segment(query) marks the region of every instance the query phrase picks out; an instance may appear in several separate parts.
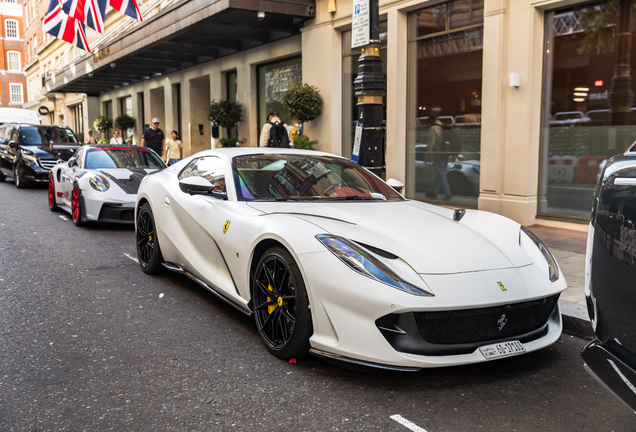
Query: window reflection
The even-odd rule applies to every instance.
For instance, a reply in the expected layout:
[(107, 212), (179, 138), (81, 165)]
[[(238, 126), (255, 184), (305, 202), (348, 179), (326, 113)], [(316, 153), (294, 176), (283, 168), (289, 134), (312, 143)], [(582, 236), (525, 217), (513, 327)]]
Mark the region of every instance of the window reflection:
[[(409, 34), (418, 36), (409, 41), (409, 55), (408, 89), (407, 182), (406, 193), (410, 198), (440, 200), (444, 199), (463, 204), (476, 205), (479, 192), (481, 132), (481, 110), (483, 26), (469, 27), (483, 22), (483, 1), (462, 0), (413, 12), (409, 18)], [(430, 23), (443, 22), (443, 32)], [(465, 28), (458, 31), (452, 31), (452, 26)], [(450, 20), (444, 18), (450, 9)]]
[[(544, 213), (587, 218), (592, 204), (592, 196), (600, 173), (608, 158), (616, 154), (623, 153), (636, 138), (636, 111), (630, 102), (624, 114), (615, 113), (612, 122), (612, 84), (618, 57), (618, 35), (619, 1), (606, 1), (548, 13), (546, 17), (545, 76), (543, 107), (543, 119), (539, 213)], [(631, 50), (624, 53), (631, 56), (632, 69), (636, 55), (636, 42), (632, 33)], [(617, 88), (615, 106), (621, 105), (625, 91)], [(627, 87), (627, 91), (631, 91), (631, 82)]]

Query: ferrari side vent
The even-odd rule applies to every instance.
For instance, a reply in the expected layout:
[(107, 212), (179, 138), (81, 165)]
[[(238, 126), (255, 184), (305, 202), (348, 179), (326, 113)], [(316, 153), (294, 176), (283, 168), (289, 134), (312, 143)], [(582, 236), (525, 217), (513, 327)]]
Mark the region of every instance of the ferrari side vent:
[(399, 257), (391, 253), (386, 251), (366, 244), (356, 241), (356, 243), (375, 254), (388, 259), (398, 259)]

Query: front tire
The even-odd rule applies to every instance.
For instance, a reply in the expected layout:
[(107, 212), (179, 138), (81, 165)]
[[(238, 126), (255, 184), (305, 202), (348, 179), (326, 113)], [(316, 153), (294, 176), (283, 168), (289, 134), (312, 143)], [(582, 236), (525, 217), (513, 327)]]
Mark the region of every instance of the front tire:
[(136, 238), (137, 244), (137, 254), (140, 266), (146, 274), (157, 274), (163, 272), (163, 259), (158, 240), (156, 227), (152, 210), (149, 203), (144, 203), (138, 211), (137, 220)]
[(73, 222), (77, 227), (84, 225), (84, 223), (82, 220), (83, 209), (81, 195), (81, 191), (76, 183), (73, 188), (71, 203), (72, 217)]
[(307, 291), (300, 271), (294, 259), (288, 251), (279, 247), (272, 247), (266, 251), (258, 263), (252, 284), (252, 301), (257, 329), (268, 350), (274, 355), (282, 359), (298, 358), (307, 357), (310, 346), (309, 339), (313, 333), (313, 329)]
[(24, 188), (24, 183), (21, 181), (20, 176), (18, 164), (16, 163), (14, 166), (14, 183), (16, 187), (16, 188), (20, 189)]
[(49, 180), (48, 191), (48, 197), (49, 207), (50, 211), (54, 212), (58, 210), (59, 210), (59, 208), (56, 202), (56, 194), (54, 180), (52, 176), (51, 176)]

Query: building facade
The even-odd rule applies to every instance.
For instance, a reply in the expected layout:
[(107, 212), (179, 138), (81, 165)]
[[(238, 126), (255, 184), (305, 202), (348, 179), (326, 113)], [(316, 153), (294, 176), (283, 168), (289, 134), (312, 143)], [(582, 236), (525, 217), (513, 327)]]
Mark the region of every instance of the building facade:
[[(623, 152), (636, 138), (636, 116), (629, 72), (636, 43), (628, 49), (619, 49), (619, 4), (628, 0), (582, 3), (569, 0), (457, 0), (451, 1), (381, 0), (381, 53), (386, 79), (386, 177), (404, 181), (406, 197), (427, 201), (435, 173), (427, 153), (431, 112), (440, 112), (439, 119), (456, 136), (463, 149), (449, 161), (446, 175), (453, 194), (449, 205), (477, 208), (501, 214), (528, 225), (540, 218), (582, 221), (588, 215), (597, 174), (609, 156)], [(165, 131), (178, 130), (188, 155), (214, 146), (216, 142), (205, 110), (212, 99), (237, 98), (246, 108), (238, 129), (238, 138), (246, 138), (246, 145), (255, 146), (268, 109), (282, 107), (282, 97), (295, 82), (306, 82), (319, 88), (324, 99), (323, 116), (304, 125), (304, 134), (319, 141), (318, 149), (350, 157), (357, 110), (353, 84), (360, 50), (351, 49), (352, 0), (263, 1), (254, 3), (227, 0), (198, 5), (194, 2), (162, 4), (151, 18), (97, 44), (94, 56), (80, 55), (45, 78), (46, 95), (81, 95), (98, 100), (97, 111), (112, 118), (125, 112), (139, 120), (132, 133), (136, 140), (153, 117), (158, 117)], [(297, 127), (293, 118), (282, 119)]]
[(2, 53), (2, 58), (0, 62), (0, 106), (5, 107), (22, 108), (26, 98), (26, 85), (25, 75), (23, 68), (25, 59), (24, 46), (24, 33), (23, 10), (22, 5), (15, 0), (11, 1), (5, 0), (0, 3), (0, 26), (2, 33), (0, 40), (0, 49)]

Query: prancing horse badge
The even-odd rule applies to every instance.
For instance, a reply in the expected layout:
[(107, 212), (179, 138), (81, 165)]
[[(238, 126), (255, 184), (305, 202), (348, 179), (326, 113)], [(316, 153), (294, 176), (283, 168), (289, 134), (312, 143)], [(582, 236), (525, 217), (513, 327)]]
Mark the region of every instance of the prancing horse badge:
[(230, 226), (230, 221), (225, 221), (225, 222), (223, 226), (223, 234), (225, 234), (229, 228)]
[(503, 291), (507, 291), (506, 287), (504, 286), (502, 282), (498, 282), (498, 284), (501, 290)]

